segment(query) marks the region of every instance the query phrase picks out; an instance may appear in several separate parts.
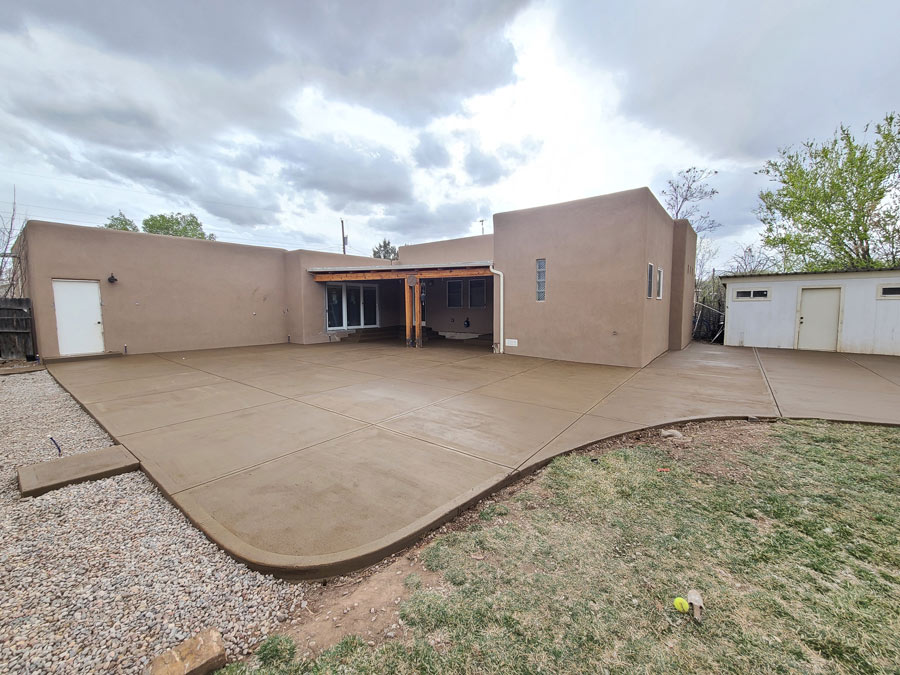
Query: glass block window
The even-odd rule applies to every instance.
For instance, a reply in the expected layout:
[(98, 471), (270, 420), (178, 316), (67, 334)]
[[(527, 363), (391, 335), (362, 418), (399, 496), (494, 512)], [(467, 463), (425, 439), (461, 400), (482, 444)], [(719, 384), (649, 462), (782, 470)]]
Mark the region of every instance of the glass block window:
[(544, 301), (546, 297), (546, 259), (536, 259), (536, 301)]

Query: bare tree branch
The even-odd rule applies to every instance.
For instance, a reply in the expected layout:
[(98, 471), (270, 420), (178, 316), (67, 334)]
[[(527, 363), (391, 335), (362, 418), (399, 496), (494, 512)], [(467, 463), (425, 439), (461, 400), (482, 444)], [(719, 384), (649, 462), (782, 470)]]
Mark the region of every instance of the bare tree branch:
[(662, 192), (665, 208), (674, 219), (684, 218), (690, 221), (694, 230), (699, 234), (711, 232), (721, 227), (721, 223), (711, 217), (709, 211), (701, 211), (700, 203), (710, 200), (718, 194), (718, 190), (708, 184), (707, 180), (718, 173), (714, 170), (695, 167), (691, 167), (678, 172), (674, 178), (668, 180), (666, 187)]

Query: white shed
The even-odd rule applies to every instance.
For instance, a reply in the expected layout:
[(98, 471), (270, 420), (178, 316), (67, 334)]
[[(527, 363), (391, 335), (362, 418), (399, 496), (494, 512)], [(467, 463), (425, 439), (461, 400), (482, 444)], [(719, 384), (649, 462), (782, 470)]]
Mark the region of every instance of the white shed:
[(896, 355), (900, 355), (900, 269), (867, 271), (772, 274), (749, 276), (735, 275), (721, 278), (726, 287), (725, 344), (729, 345)]

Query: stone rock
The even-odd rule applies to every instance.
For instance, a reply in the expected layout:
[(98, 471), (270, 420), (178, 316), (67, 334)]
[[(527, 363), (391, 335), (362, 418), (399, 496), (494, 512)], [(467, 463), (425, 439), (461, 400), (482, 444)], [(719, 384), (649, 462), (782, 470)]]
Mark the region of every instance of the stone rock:
[(164, 652), (152, 660), (144, 671), (144, 675), (203, 675), (225, 666), (226, 660), (225, 646), (220, 631), (211, 628), (200, 632), (177, 646)]
[(664, 429), (660, 431), (660, 436), (663, 438), (682, 438), (684, 434), (674, 429)]

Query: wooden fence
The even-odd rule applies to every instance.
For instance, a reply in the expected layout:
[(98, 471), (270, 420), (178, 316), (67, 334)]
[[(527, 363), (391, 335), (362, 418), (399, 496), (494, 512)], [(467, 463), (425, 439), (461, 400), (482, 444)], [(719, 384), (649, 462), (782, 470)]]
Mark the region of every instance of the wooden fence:
[(0, 298), (0, 359), (9, 360), (17, 360), (22, 359), (35, 360), (35, 349), (34, 330), (31, 299), (27, 298)]

